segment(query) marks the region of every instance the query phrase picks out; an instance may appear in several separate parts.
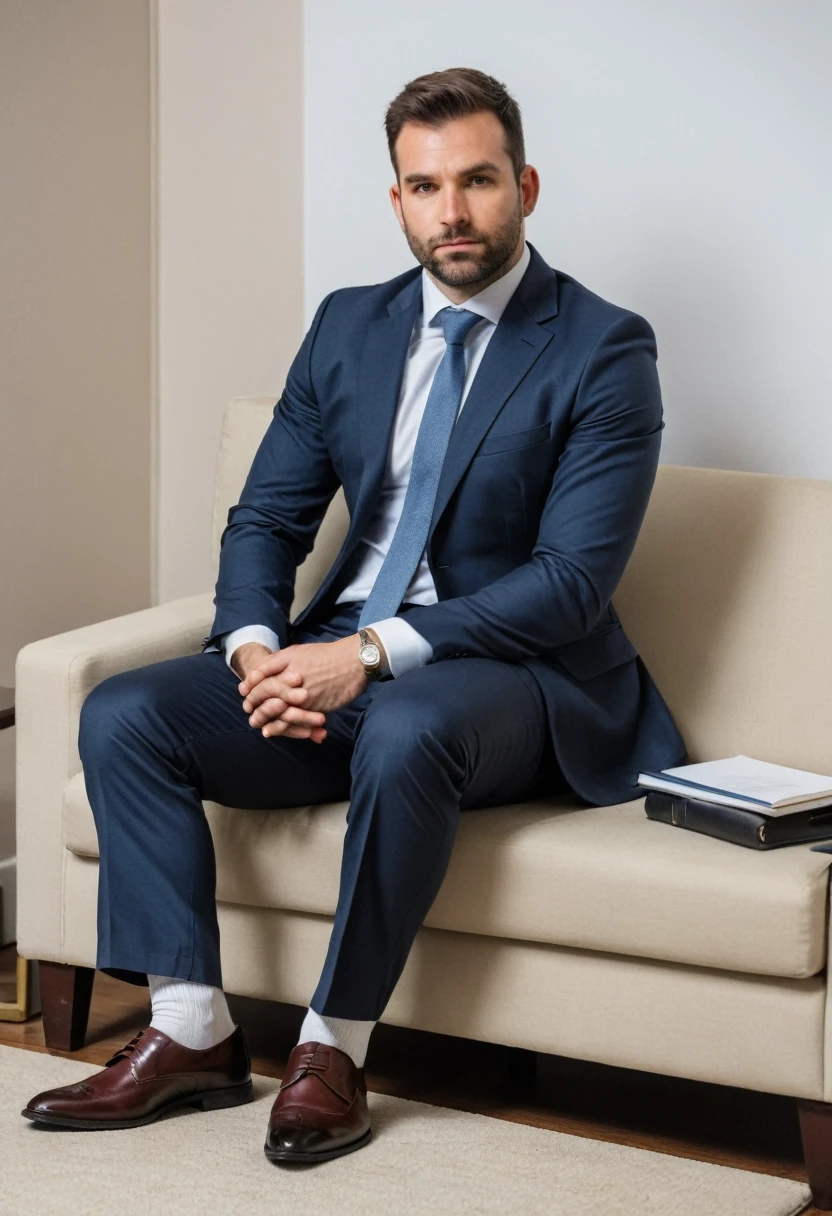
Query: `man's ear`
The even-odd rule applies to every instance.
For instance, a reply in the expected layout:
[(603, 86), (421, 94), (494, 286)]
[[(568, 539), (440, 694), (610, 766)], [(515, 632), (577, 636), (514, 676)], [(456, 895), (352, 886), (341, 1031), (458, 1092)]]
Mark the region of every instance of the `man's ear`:
[(396, 193), (397, 187), (395, 186), (391, 186), (389, 192), (389, 196), (401, 230), (403, 233), (405, 230), (405, 226), (401, 215), (400, 200)]

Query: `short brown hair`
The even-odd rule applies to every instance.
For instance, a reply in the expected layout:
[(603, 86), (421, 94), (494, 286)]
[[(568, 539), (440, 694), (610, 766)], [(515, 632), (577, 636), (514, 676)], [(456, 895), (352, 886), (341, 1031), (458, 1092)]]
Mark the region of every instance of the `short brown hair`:
[(438, 127), (447, 121), (472, 113), (487, 111), (494, 113), (504, 127), (506, 150), (511, 159), (517, 183), (526, 161), (520, 108), (503, 84), (490, 75), (472, 68), (453, 68), (423, 75), (411, 80), (389, 105), (384, 122), (390, 156), (398, 182), (399, 168), (395, 150), (396, 141), (404, 122), (414, 121)]

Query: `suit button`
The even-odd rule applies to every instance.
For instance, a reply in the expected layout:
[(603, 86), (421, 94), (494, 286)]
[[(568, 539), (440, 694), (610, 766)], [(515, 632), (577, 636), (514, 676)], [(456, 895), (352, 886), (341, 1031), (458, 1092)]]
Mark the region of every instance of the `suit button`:
[(444, 565), (440, 565), (435, 568), (438, 570), (443, 570), (448, 569), (451, 567), (450, 566), (446, 564)]

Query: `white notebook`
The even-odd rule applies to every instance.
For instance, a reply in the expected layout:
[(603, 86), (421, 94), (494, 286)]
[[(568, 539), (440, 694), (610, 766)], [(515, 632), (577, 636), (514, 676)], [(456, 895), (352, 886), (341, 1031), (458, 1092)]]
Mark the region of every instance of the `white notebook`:
[(637, 783), (644, 787), (755, 811), (772, 817), (832, 804), (832, 776), (792, 768), (751, 758), (742, 754), (725, 759), (689, 764), (655, 772), (648, 771), (639, 773)]

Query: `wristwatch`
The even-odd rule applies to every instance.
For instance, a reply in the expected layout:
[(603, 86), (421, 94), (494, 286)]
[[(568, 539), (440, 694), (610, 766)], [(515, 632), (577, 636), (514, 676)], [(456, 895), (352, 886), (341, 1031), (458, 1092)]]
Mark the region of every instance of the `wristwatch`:
[(366, 628), (359, 628), (358, 632), (360, 637), (359, 659), (369, 680), (381, 680), (388, 674), (387, 665), (384, 660), (381, 648), (372, 638)]

